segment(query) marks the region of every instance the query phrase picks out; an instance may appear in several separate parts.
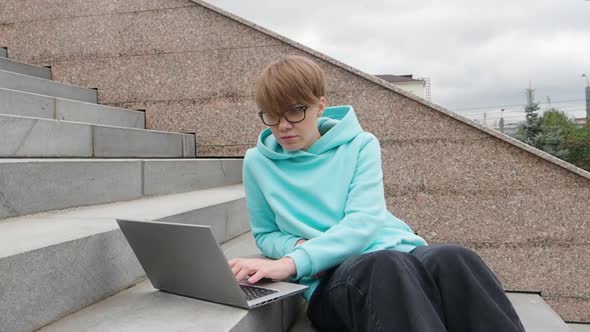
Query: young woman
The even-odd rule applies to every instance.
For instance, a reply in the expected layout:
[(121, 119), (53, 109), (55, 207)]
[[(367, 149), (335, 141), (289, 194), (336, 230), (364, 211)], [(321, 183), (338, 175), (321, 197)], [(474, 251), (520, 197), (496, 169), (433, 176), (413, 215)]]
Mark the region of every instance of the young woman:
[(387, 211), (384, 195), (379, 142), (375, 136), (362, 130), (351, 106), (326, 107), (324, 74), (317, 64), (305, 57), (289, 56), (267, 66), (260, 74), (256, 83), (256, 101), (260, 109), (259, 116), (268, 128), (261, 132), (256, 147), (247, 151), (244, 161), (243, 176), (249, 218), (257, 246), (268, 259), (231, 259), (229, 263), (237, 280), (247, 278), (252, 284), (265, 277), (280, 280), (290, 279), (310, 286), (305, 295), (308, 300), (308, 316), (317, 329), (329, 331), (524, 331), (519, 319), (496, 277), (473, 251), (454, 245), (428, 245), (403, 222)]

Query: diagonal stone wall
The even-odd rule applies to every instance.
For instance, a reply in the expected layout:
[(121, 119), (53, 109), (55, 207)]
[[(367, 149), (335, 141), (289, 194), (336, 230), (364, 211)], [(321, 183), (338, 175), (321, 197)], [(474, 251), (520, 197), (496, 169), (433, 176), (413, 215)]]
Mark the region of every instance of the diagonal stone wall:
[(498, 274), (506, 289), (540, 292), (565, 320), (590, 322), (590, 210), (587, 203), (590, 196), (590, 174), (404, 92), (386, 83), (200, 1), (176, 0), (95, 0), (0, 0), (0, 47), (8, 47), (9, 57), (29, 63), (51, 66), (53, 78), (60, 81), (98, 89), (99, 103), (145, 110), (147, 127), (153, 129), (196, 132), (197, 156), (240, 156), (255, 143), (258, 132), (263, 128), (256, 116), (253, 94), (254, 76), (264, 65), (287, 54), (305, 54), (314, 58), (327, 71), (329, 103), (354, 105), (363, 126), (381, 140), (385, 186), (389, 208), (430, 242), (457, 242), (476, 249)]

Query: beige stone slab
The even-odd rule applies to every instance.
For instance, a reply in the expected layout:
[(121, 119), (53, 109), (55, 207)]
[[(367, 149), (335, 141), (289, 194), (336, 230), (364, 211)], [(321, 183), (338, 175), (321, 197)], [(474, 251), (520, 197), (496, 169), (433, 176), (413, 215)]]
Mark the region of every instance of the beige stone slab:
[[(385, 169), (384, 182), (388, 190), (417, 192), (426, 191), (446, 191), (450, 193), (478, 191), (501, 191), (524, 190), (535, 192), (543, 191), (547, 188), (590, 188), (590, 181), (557, 165), (547, 162), (541, 158), (491, 136), (478, 139), (433, 139), (399, 140), (395, 138), (381, 140), (383, 169)], [(435, 136), (444, 136), (444, 134), (431, 133)]]
[(358, 118), (364, 130), (374, 133), (381, 140), (391, 139), (408, 140), (441, 138), (450, 139), (475, 139), (490, 136), (472, 127), (434, 109), (430, 108), (393, 91), (381, 88), (379, 89), (369, 89), (362, 91), (346, 91), (338, 90), (330, 91), (327, 97), (330, 104), (335, 105), (349, 104), (354, 107)]
[(590, 280), (588, 276), (590, 272), (590, 244), (586, 243), (579, 244), (553, 243), (546, 241), (541, 241), (534, 243), (481, 243), (467, 242), (468, 238), (465, 242), (455, 242), (477, 251), (488, 265), (497, 275), (506, 290), (511, 291), (538, 292), (543, 298), (565, 321), (590, 322)]
[[(590, 299), (586, 298), (570, 297), (554, 297), (548, 296), (543, 298), (555, 311), (559, 313), (562, 318), (566, 321), (571, 322), (579, 322), (590, 323)], [(571, 332), (577, 332), (575, 329)]]
[(197, 157), (204, 157), (227, 156), (232, 156), (236, 157), (243, 156), (249, 148), (253, 148), (253, 145), (198, 145), (197, 148)]
[(13, 43), (13, 40), (15, 40), (15, 33), (14, 24), (0, 24), (0, 45), (7, 51), (7, 55), (5, 56), (11, 55), (12, 52), (8, 50), (8, 47), (9, 43)]
[(159, 128), (168, 130), (164, 128), (178, 128), (183, 132), (195, 132), (197, 145), (225, 145), (246, 144), (255, 145), (259, 132), (265, 127), (258, 116), (257, 107), (252, 97), (233, 97), (229, 98), (219, 97), (211, 97), (202, 99), (155, 102), (146, 102), (114, 104), (121, 106), (146, 110), (146, 126), (150, 128)]
[(253, 83), (257, 70), (262, 64), (254, 66), (251, 59), (260, 58), (260, 53), (266, 52), (272, 53), (274, 48), (242, 48), (240, 49), (219, 49), (187, 53), (179, 53), (85, 60), (52, 63), (52, 71), (55, 79), (64, 82), (74, 82), (79, 85), (87, 86), (94, 85), (101, 91), (99, 102), (108, 104), (121, 102), (144, 101), (166, 101), (224, 96), (228, 97), (250, 95), (254, 87), (244, 83)]
[(586, 243), (580, 244), (554, 243), (547, 241), (542, 241), (537, 243), (459, 243), (476, 250), (492, 270), (496, 272), (506, 290), (519, 291), (540, 292), (543, 297), (578, 298), (590, 301), (590, 259), (590, 244)]
[[(52, 66), (53, 79), (60, 81), (85, 86), (97, 87), (101, 93), (98, 100), (102, 103), (115, 103), (141, 101), (162, 101), (219, 97), (236, 97), (253, 96), (255, 76), (267, 64), (288, 54), (298, 53), (289, 46), (268, 46), (202, 50), (197, 52), (134, 56), (69, 61), (65, 62), (40, 62)], [(336, 91), (378, 88), (373, 83), (357, 77), (340, 69), (326, 68), (334, 73), (328, 81), (328, 89)]]
[[(146, 126), (153, 129), (195, 132), (198, 145), (224, 145), (247, 144), (254, 145), (261, 130), (265, 128), (257, 115), (258, 110), (252, 96), (211, 96), (207, 98), (181, 100), (136, 102), (132, 103), (111, 103), (112, 106), (146, 110)], [(486, 134), (434, 110), (422, 108), (416, 110), (420, 116), (434, 117), (433, 121), (415, 121), (415, 116), (396, 106), (395, 100), (402, 101), (404, 97), (396, 96), (394, 92), (383, 90), (371, 90), (356, 93), (353, 100), (338, 100), (341, 102), (354, 105), (362, 126), (366, 128), (376, 127), (374, 133), (382, 140), (382, 146), (387, 147), (390, 140), (402, 140), (425, 139), (424, 144), (430, 144), (428, 140), (445, 139), (458, 139), (463, 140), (489, 138)], [(391, 100), (391, 108), (368, 104), (365, 101), (374, 97), (387, 95)], [(382, 125), (374, 127), (377, 122)], [(413, 126), (416, 122), (420, 126)]]
[(569, 242), (577, 244), (587, 241), (590, 236), (590, 218), (588, 214), (587, 199), (590, 194), (590, 189), (577, 189), (557, 188), (536, 192), (518, 191), (462, 192), (453, 194), (441, 192), (388, 193), (387, 198), (388, 206), (393, 214), (405, 221), (419, 234), (429, 241), (473, 241), (496, 242), (550, 241)]
[(105, 2), (98, 1), (74, 0), (3, 0), (0, 9), (0, 22), (5, 23), (39, 20), (48, 20), (61, 18), (94, 15), (100, 15), (141, 11), (188, 6), (195, 6), (192, 2), (185, 0), (121, 0)]
[[(220, 19), (220, 15), (200, 6), (192, 6), (167, 9), (163, 9), (98, 16), (83, 16), (57, 20), (17, 23), (13, 26), (18, 32), (19, 37), (11, 41), (11, 56), (22, 60), (50, 62), (78, 59), (130, 56), (148, 54), (179, 53), (212, 49), (244, 47), (259, 47), (263, 45), (278, 45), (282, 43), (260, 33), (250, 33), (249, 28), (234, 21)], [(32, 40), (39, 41), (31, 45)], [(66, 39), (67, 43), (61, 42)]]

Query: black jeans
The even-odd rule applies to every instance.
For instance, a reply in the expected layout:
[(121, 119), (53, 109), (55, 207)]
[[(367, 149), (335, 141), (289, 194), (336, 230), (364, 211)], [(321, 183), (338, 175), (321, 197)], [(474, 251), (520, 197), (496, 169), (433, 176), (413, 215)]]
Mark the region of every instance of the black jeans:
[(307, 313), (314, 326), (322, 331), (379, 331), (422, 332), (437, 331), (502, 332), (525, 331), (512, 305), (498, 280), (477, 254), (470, 250), (456, 245), (446, 244), (418, 247), (410, 253), (387, 250), (351, 257), (323, 278), (310, 300)]

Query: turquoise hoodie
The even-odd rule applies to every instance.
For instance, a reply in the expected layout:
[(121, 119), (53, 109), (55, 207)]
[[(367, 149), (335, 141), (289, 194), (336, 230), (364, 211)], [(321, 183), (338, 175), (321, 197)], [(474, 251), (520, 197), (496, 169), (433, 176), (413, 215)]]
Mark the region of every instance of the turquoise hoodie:
[[(376, 137), (370, 133), (363, 131), (351, 106), (327, 107), (317, 124), (321, 137), (306, 150), (287, 151), (276, 141), (269, 128), (264, 129), (259, 136), (257, 147), (247, 150), (243, 166), (243, 180), (251, 229), (258, 247), (265, 256), (276, 259), (289, 255), (294, 261), (298, 272), (294, 280), (311, 287), (304, 293), (308, 300), (320, 281), (312, 276), (338, 265), (351, 256), (386, 249), (408, 252), (419, 246), (426, 245), (425, 241), (414, 233), (407, 224), (392, 215), (386, 208), (382, 177), (380, 145)], [(309, 239), (301, 245), (294, 246), (299, 239)]]

